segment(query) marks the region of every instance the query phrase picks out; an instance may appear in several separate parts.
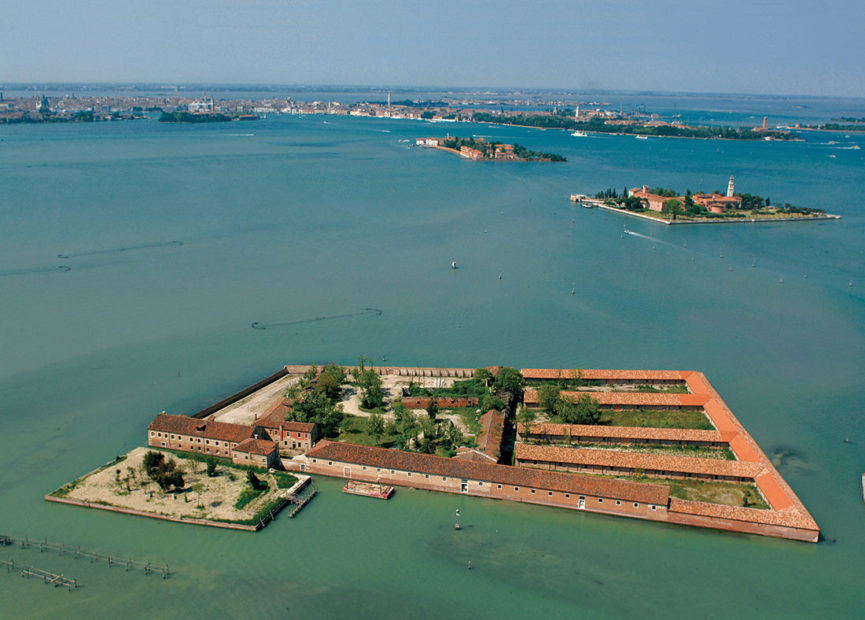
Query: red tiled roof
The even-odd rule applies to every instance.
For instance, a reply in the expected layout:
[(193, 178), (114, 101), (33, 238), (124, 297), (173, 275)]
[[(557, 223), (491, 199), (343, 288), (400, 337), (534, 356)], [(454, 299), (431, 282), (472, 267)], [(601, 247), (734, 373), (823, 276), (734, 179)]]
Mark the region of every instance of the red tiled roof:
[(457, 449), (457, 454), (453, 458), (461, 460), (488, 463), (497, 463), (497, 458), (478, 450), (474, 448), (461, 447)]
[(500, 411), (493, 409), (481, 416), (480, 421), (480, 429), (477, 439), (478, 449), (487, 454), (497, 461), (501, 454), (501, 444), (503, 435), (505, 418), (504, 414)]
[(252, 454), (268, 456), (276, 450), (278, 446), (277, 442), (261, 439), (250, 438), (243, 441), (232, 449), (236, 452), (243, 452)]
[(527, 444), (516, 444), (515, 449), (515, 459), (522, 461), (528, 460), (537, 462), (626, 468), (658, 471), (739, 477), (753, 479), (763, 471), (763, 464), (716, 459), (684, 457), (658, 454), (649, 454), (623, 450), (583, 449), (555, 446), (543, 446)]
[(169, 415), (161, 412), (148, 426), (148, 430), (157, 431), (224, 441), (235, 443), (239, 443), (252, 436), (254, 429), (250, 426), (206, 420), (201, 420), (181, 415)]
[(579, 373), (580, 378), (590, 380), (600, 380), (613, 381), (617, 380), (664, 381), (680, 380), (684, 379), (682, 371), (646, 370), (615, 370), (593, 369), (539, 369), (527, 368), (520, 371), (525, 379), (539, 380), (548, 379), (576, 379)]
[[(663, 428), (609, 426), (601, 425), (555, 424), (548, 423), (531, 423), (530, 428), (530, 436), (549, 435), (554, 436), (589, 437), (623, 439), (639, 439), (700, 442), (722, 442), (721, 434), (717, 431)], [(525, 435), (525, 425), (521, 423), (517, 427), (520, 435)]]
[(638, 483), (562, 472), (556, 472), (503, 465), (487, 464), (430, 455), (323, 440), (307, 454), (307, 458), (316, 458), (356, 464), (456, 478), (477, 480), (547, 490), (566, 492), (664, 505), (668, 503), (669, 487), (657, 484)]
[(281, 397), (274, 400), (268, 408), (263, 412), (262, 416), (255, 421), (255, 425), (265, 428), (276, 429), (282, 426), (286, 431), (312, 432), (315, 426), (315, 423), (308, 423), (285, 420), (286, 414), (290, 411), (294, 403), (293, 399), (283, 398)]
[(802, 512), (793, 508), (781, 510), (771, 510), (737, 507), (718, 504), (671, 498), (669, 512), (721, 518), (739, 521), (785, 526), (813, 530), (819, 529), (816, 523), (807, 512)]

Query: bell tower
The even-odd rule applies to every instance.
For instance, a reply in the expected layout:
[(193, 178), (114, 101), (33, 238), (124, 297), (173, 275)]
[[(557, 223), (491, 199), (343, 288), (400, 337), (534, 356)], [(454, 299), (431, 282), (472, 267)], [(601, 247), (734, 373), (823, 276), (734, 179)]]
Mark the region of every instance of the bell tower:
[(734, 195), (734, 177), (730, 175), (726, 196), (729, 197), (733, 197)]

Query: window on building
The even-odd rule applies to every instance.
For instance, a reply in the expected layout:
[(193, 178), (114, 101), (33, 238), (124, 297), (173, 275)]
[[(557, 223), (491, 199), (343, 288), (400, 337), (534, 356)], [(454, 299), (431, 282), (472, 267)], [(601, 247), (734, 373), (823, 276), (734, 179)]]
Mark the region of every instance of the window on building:
[(426, 474), (424, 475), (426, 479), (429, 479), (429, 474)]
[(535, 489), (531, 489), (531, 493), (534, 494), (535, 494)]
[(502, 485), (500, 484), (498, 484), (497, 487), (497, 489), (502, 489)]
[(328, 461), (328, 466), (332, 466), (333, 465), (332, 461)]
[(565, 497), (566, 498), (570, 498), (570, 494), (567, 494), (566, 492)]
[(366, 470), (367, 468), (367, 466), (362, 466), (362, 470)]
[(620, 500), (616, 500), (616, 505), (618, 505), (616, 506), (621, 505), (621, 501)]
[(515, 492), (518, 492), (519, 491), (519, 487), (517, 486), (515, 486), (514, 489)]
[(484, 484), (485, 483), (481, 481), (477, 484), (479, 484), (479, 486), (483, 486)]
[(447, 481), (447, 477), (444, 477), (443, 475), (442, 480), (443, 481)]
[(634, 503), (634, 508), (638, 508), (639, 507), (639, 503), (635, 502)]
[(552, 490), (551, 492), (550, 490), (548, 493), (548, 496), (552, 496), (553, 494)]
[(652, 509), (653, 511), (656, 510), (657, 507), (654, 505), (652, 505), (651, 507), (651, 511)]
[(313, 458), (312, 461), (313, 463), (317, 463), (317, 459)]
[(603, 498), (598, 498), (598, 503), (603, 503), (604, 499), (603, 501)]
[(412, 473), (411, 475), (411, 472), (407, 472), (407, 476), (410, 477), (411, 477)]

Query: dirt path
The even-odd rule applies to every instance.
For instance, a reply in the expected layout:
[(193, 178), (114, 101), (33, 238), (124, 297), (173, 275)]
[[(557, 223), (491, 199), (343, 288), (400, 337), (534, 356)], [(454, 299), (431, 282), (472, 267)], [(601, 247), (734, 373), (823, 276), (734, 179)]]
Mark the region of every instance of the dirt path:
[(257, 417), (261, 415), (273, 400), (282, 395), (284, 391), (295, 385), (301, 378), (296, 375), (288, 375), (264, 387), (244, 398), (212, 414), (208, 419), (235, 424), (252, 424)]

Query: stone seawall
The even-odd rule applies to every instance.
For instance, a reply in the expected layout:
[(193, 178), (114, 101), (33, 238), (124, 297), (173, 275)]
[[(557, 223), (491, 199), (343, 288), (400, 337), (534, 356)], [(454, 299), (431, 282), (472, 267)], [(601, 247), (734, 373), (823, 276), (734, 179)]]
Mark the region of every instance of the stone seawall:
[[(180, 523), (200, 525), (229, 529), (255, 532), (263, 528), (262, 524), (250, 525), (213, 521), (202, 519), (174, 517), (95, 503), (60, 497), (48, 495), (43, 497), (46, 501), (88, 508), (103, 510), (111, 512), (126, 514)], [(282, 506), (274, 510), (276, 513)]]

